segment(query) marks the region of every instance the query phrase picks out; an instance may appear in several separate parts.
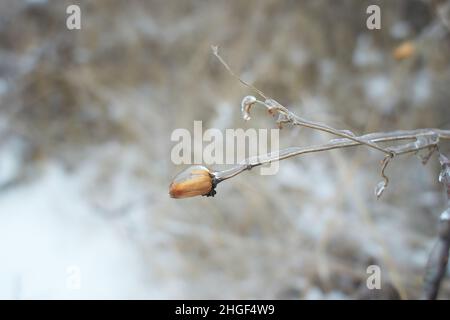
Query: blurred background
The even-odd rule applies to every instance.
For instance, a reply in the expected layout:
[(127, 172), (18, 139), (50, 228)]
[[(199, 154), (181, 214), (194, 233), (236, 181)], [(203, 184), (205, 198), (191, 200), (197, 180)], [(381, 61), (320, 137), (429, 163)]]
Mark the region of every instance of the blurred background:
[[(193, 120), (203, 120), (203, 128), (276, 128), (273, 118), (255, 109), (252, 121), (243, 122), (240, 111), (240, 99), (251, 92), (229, 75), (211, 52), (210, 45), (220, 45), (222, 57), (244, 78), (299, 115), (358, 133), (430, 127), (450, 129), (450, 1), (403, 0), (227, 1), (128, 1), (110, 0), (88, 1), (4, 0), (0, 2), (0, 298), (12, 299), (97, 298), (174, 298), (307, 299), (420, 298), (425, 265), (436, 236), (438, 216), (445, 209), (446, 199), (438, 180), (439, 166), (435, 155), (424, 167), (416, 155), (408, 155), (394, 160), (387, 170), (392, 181), (381, 199), (377, 201), (373, 191), (379, 180), (381, 154), (363, 147), (313, 154), (283, 161), (276, 176), (262, 176), (254, 169), (219, 185), (215, 198), (198, 197), (182, 200), (170, 199), (167, 189), (173, 177), (185, 167), (171, 163), (171, 132), (179, 127), (193, 131)], [(281, 147), (310, 145), (327, 141), (331, 136), (304, 129), (285, 127), (280, 133)], [(381, 267), (382, 290), (374, 292), (366, 290), (367, 266), (374, 264)], [(72, 3), (81, 7), (81, 30), (66, 29), (66, 7)], [(372, 3), (381, 6), (381, 30), (366, 29), (367, 9)], [(450, 280), (444, 280), (439, 298), (450, 299)], [(442, 143), (441, 150), (448, 153), (449, 146)]]

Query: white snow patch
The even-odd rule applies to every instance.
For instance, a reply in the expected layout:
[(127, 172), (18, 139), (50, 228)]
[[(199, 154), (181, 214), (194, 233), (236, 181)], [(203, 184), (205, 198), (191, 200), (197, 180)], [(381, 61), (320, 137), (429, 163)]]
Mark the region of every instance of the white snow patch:
[[(147, 275), (151, 270), (151, 266), (144, 267), (136, 245), (122, 230), (96, 212), (84, 195), (84, 188), (90, 177), (91, 170), (84, 170), (74, 173), (68, 173), (55, 163), (50, 163), (46, 167), (41, 177), (31, 183), (16, 187), (0, 194), (0, 287), (0, 299), (52, 299), (81, 298), (85, 299), (98, 298), (155, 298), (164, 296), (164, 292), (159, 292), (149, 284)], [(73, 286), (74, 281), (81, 286)]]

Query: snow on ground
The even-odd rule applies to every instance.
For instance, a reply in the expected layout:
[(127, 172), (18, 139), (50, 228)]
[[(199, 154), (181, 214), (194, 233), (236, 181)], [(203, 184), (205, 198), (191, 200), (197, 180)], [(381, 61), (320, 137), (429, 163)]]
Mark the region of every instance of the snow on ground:
[[(0, 299), (15, 299), (38, 298), (42, 299), (65, 298), (157, 298), (166, 296), (163, 291), (158, 291), (149, 284), (148, 269), (144, 270), (141, 254), (139, 248), (121, 227), (101, 215), (86, 195), (86, 186), (90, 184), (96, 168), (95, 161), (88, 161), (86, 165), (73, 172), (68, 172), (60, 164), (53, 162), (46, 164), (41, 175), (31, 182), (22, 184), (4, 191), (0, 195)], [(129, 192), (124, 184), (122, 193)]]

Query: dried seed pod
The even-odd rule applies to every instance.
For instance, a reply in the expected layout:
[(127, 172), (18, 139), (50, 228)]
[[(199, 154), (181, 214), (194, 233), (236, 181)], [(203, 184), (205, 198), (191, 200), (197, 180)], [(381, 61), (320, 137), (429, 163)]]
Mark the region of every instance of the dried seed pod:
[(214, 175), (209, 169), (203, 166), (198, 165), (192, 166), (179, 173), (174, 179), (169, 188), (169, 193), (172, 198), (185, 198), (203, 195), (209, 196), (213, 196), (215, 193), (214, 188), (215, 186), (213, 182)]

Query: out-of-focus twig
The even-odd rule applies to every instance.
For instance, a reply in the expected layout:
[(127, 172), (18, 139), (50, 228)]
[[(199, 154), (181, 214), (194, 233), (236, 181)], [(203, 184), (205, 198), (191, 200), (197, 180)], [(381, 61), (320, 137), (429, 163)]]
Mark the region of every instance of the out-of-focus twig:
[(437, 16), (443, 25), (449, 30), (450, 30), (450, 1), (445, 1), (447, 2), (443, 2), (437, 6), (436, 10)]
[(445, 155), (441, 154), (439, 159), (442, 167), (441, 172), (439, 177), (439, 181), (444, 184), (447, 193), (448, 207), (440, 216), (438, 234), (438, 238), (429, 256), (425, 273), (424, 299), (433, 299), (433, 300), (437, 298), (441, 282), (445, 276), (447, 269), (450, 245), (450, 161)]

